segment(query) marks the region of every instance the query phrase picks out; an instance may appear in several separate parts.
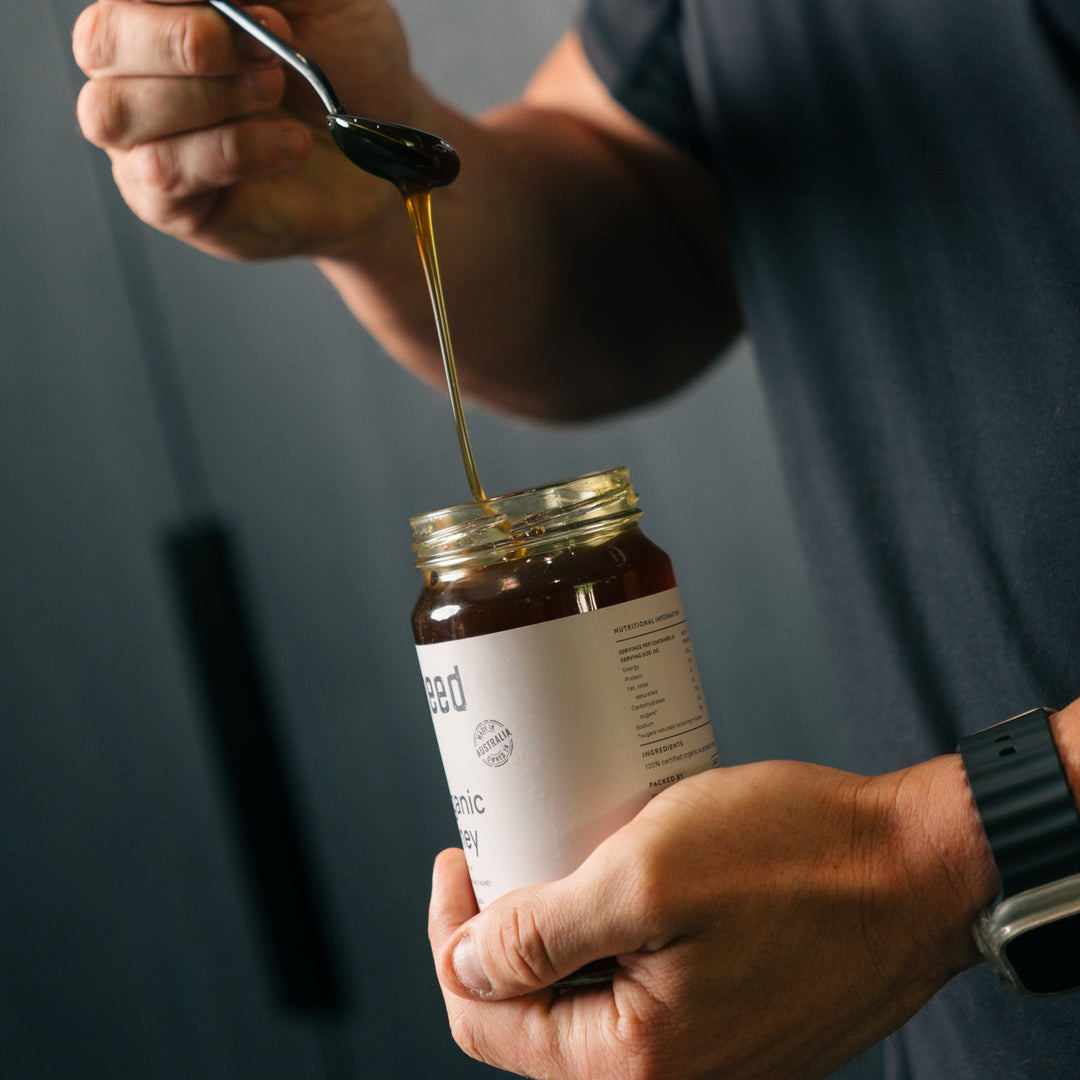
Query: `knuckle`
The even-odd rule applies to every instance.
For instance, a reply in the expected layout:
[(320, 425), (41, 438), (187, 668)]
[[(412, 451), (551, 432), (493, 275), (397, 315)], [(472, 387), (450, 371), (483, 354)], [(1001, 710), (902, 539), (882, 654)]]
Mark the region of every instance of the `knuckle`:
[(141, 147), (130, 151), (112, 152), (114, 181), (121, 195), (135, 215), (147, 224), (165, 233), (204, 247), (212, 238), (206, 231), (206, 225), (217, 204), (220, 193), (214, 190), (179, 193), (180, 181), (174, 177), (174, 166), (169, 163), (168, 155), (160, 155), (151, 147)]
[(180, 200), (199, 191), (226, 186), (237, 180), (243, 159), (235, 132), (227, 126), (191, 136), (147, 142), (131, 148), (127, 173), (132, 187), (144, 189), (158, 199)]
[(150, 143), (132, 150), (132, 174), (135, 184), (150, 191), (159, 197), (169, 197), (178, 194), (182, 176), (176, 156), (166, 143)]
[(217, 170), (222, 178), (227, 182), (236, 181), (241, 175), (243, 159), (238, 131), (234, 125), (226, 125), (214, 129), (214, 137), (213, 154), (216, 159)]
[(671, 875), (662, 856), (655, 852), (644, 852), (625, 871), (621, 884), (619, 902), (626, 905), (634, 914), (635, 922), (646, 928), (658, 928), (662, 923), (664, 914), (669, 908)]
[(82, 10), (72, 29), (72, 49), (75, 60), (82, 71), (87, 74), (102, 70), (108, 66), (113, 56), (113, 42), (115, 26), (111, 8), (98, 2)]
[(173, 64), (179, 72), (189, 75), (212, 74), (216, 69), (215, 62), (218, 56), (218, 43), (220, 39), (213, 24), (184, 10), (179, 10), (171, 21), (164, 39), (164, 45)]
[(500, 945), (516, 977), (525, 985), (546, 986), (558, 977), (549, 948), (532, 912), (517, 906), (509, 908), (505, 919), (499, 925)]
[(140, 219), (150, 224), (155, 224), (155, 216), (151, 207), (151, 195), (149, 189), (142, 183), (141, 176), (144, 166), (133, 159), (139, 156), (132, 152), (116, 154), (113, 159), (112, 171), (115, 184), (126, 203)]
[(125, 99), (117, 80), (96, 80), (85, 85), (77, 98), (76, 115), (80, 129), (87, 140), (100, 147), (123, 146), (129, 127), (129, 117)]

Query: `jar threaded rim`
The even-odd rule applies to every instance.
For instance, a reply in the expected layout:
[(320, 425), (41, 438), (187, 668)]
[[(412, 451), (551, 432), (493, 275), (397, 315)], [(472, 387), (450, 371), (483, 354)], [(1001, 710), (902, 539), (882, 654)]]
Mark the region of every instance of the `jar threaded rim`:
[(483, 503), (467, 503), (410, 517), (416, 566), (423, 569), (493, 562), (534, 553), (540, 548), (563, 543), (570, 535), (583, 537), (610, 532), (612, 528), (625, 528), (641, 515), (626, 467), (618, 467), (491, 498)]

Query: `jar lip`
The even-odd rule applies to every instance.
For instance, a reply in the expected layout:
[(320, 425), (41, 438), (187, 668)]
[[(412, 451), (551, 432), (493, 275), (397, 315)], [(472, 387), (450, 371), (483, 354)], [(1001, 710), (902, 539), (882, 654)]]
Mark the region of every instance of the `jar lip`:
[(414, 540), (412, 550), (417, 557), (415, 565), (421, 568), (442, 567), (464, 563), (495, 561), (534, 550), (537, 545), (548, 546), (569, 532), (588, 534), (609, 529), (616, 523), (622, 527), (641, 516), (626, 467), (618, 467), (490, 498), (486, 503), (466, 503), (410, 517)]

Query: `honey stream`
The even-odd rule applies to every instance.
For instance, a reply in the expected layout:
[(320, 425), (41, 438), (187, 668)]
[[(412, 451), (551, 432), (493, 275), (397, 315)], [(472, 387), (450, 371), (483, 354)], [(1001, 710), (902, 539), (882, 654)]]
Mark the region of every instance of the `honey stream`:
[(487, 499), (478, 475), (461, 398), (438, 261), (431, 207), (432, 187), (418, 184), (399, 184), (414, 229), (434, 313), (438, 338), (459, 446), (470, 490), (476, 503), (486, 507)]

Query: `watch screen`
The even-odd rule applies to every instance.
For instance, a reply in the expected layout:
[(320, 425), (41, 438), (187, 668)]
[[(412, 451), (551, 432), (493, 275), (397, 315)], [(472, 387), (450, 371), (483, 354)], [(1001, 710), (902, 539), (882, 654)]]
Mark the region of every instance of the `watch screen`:
[(1025, 988), (1034, 994), (1051, 994), (1080, 989), (1080, 913), (1043, 926), (1035, 928), (1012, 939), (1004, 946), (1004, 953)]

